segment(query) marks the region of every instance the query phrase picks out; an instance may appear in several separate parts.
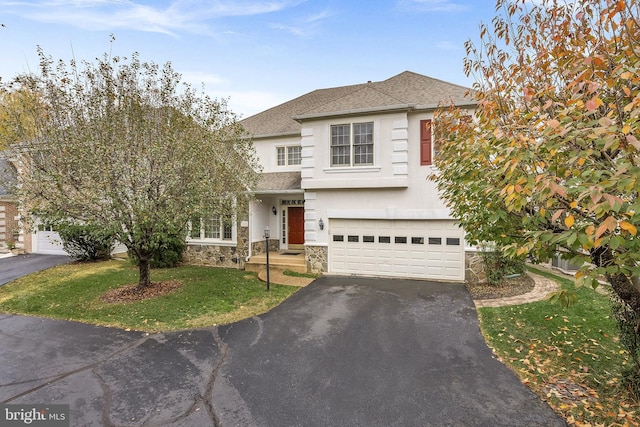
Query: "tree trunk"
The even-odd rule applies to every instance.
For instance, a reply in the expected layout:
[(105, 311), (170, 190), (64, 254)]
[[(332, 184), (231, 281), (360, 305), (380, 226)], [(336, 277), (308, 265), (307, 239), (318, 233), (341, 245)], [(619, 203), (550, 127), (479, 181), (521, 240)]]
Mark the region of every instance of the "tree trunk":
[[(629, 305), (629, 306), (636, 314), (640, 319), (640, 290), (635, 284), (631, 277), (619, 273), (617, 274), (606, 274), (607, 280), (620, 299)], [(591, 256), (592, 260), (596, 266), (605, 266), (612, 265), (614, 257), (610, 247), (608, 246), (604, 246), (591, 251)]]
[(150, 259), (146, 258), (139, 258), (139, 278), (138, 289), (141, 290), (150, 286), (151, 282), (150, 279)]
[[(632, 318), (627, 318), (622, 320), (618, 319), (621, 334), (636, 334), (631, 338), (631, 342), (636, 344), (625, 345), (628, 349), (635, 368), (636, 376), (640, 379), (640, 360), (637, 346), (640, 339), (640, 288), (634, 278), (620, 273), (615, 274), (605, 274), (607, 280), (618, 298), (626, 304), (636, 315)], [(594, 264), (598, 266), (605, 266), (613, 264), (614, 257), (611, 248), (608, 246), (595, 249), (591, 251), (591, 257)], [(625, 331), (624, 323), (629, 322), (628, 326), (632, 328), (634, 332)]]

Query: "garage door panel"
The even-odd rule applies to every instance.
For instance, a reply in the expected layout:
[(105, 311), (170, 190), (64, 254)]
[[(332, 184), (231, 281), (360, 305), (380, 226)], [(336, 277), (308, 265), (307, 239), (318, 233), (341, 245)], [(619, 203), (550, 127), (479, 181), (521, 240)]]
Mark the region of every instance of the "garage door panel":
[(54, 231), (44, 230), (38, 230), (36, 235), (37, 243), (36, 249), (36, 253), (44, 254), (59, 255), (67, 255), (66, 251), (64, 251), (62, 242), (60, 237), (58, 233)]
[(375, 249), (376, 248), (364, 248), (361, 250), (361, 254), (363, 258), (377, 258), (377, 253)]
[[(330, 241), (330, 272), (360, 274), (417, 278), (428, 278), (459, 281), (464, 279), (464, 262), (463, 231), (452, 221), (412, 221), (334, 219), (330, 221), (330, 235), (341, 234), (345, 239), (341, 242)], [(354, 236), (350, 242), (348, 236)]]
[(359, 248), (355, 247), (350, 247), (346, 249), (346, 255), (349, 257), (355, 256), (353, 257), (360, 257), (361, 255), (361, 251)]

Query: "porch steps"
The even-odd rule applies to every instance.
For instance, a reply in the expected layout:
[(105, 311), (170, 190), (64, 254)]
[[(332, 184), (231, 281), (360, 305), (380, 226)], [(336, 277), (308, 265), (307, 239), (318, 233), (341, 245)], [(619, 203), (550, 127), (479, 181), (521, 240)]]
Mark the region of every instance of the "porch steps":
[[(304, 253), (297, 253), (294, 255), (284, 255), (284, 253), (293, 253), (290, 251), (279, 252), (270, 252), (269, 257), (269, 262), (270, 268), (275, 268), (282, 271), (287, 270), (302, 273), (306, 273), (306, 262)], [(253, 255), (245, 265), (245, 270), (249, 271), (258, 272), (266, 269), (266, 254), (263, 253), (259, 254)]]

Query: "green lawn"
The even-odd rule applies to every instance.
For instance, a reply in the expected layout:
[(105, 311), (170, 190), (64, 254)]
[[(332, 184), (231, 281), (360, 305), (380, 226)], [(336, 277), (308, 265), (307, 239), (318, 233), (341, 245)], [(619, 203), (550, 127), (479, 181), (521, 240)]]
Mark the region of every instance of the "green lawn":
[[(520, 378), (545, 400), (572, 425), (639, 426), (640, 406), (632, 401), (627, 391), (621, 386), (620, 375), (628, 362), (625, 351), (619, 342), (617, 327), (611, 315), (609, 297), (588, 288), (582, 288), (577, 291), (578, 302), (567, 308), (546, 301), (507, 307), (479, 309), (482, 330), (488, 343), (503, 362), (512, 368)], [(564, 289), (573, 289), (573, 280), (533, 268), (532, 271), (558, 281)]]
[(100, 296), (108, 290), (137, 283), (139, 271), (127, 261), (110, 261), (97, 263), (79, 263), (60, 266), (19, 279), (0, 288), (0, 312), (49, 317), (150, 332), (196, 328), (228, 323), (263, 313), (276, 306), (299, 288), (272, 284), (270, 293), (266, 291), (266, 285), (257, 279), (255, 274), (239, 270), (205, 267), (185, 266), (172, 269), (151, 270), (152, 281), (163, 281), (176, 280), (182, 283), (181, 287), (170, 294), (136, 302), (111, 304), (101, 301)]

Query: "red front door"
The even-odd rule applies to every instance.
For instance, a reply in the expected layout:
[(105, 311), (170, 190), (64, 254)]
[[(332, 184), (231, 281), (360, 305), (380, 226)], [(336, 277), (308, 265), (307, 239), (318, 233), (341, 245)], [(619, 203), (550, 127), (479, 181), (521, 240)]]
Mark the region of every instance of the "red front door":
[(288, 238), (289, 244), (304, 244), (304, 207), (288, 207)]

